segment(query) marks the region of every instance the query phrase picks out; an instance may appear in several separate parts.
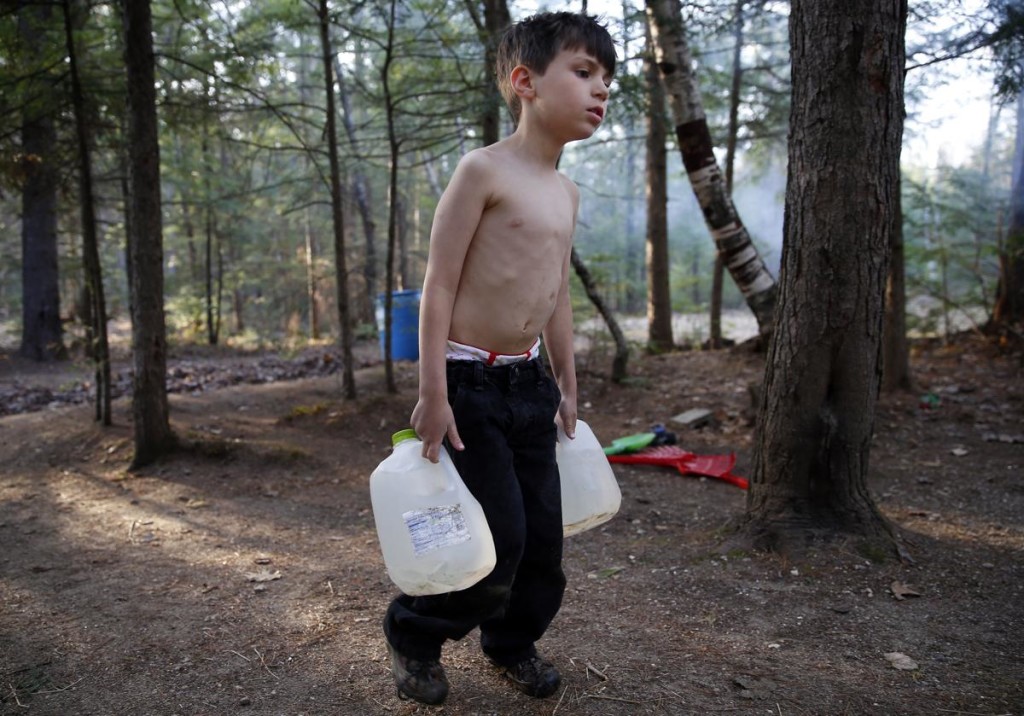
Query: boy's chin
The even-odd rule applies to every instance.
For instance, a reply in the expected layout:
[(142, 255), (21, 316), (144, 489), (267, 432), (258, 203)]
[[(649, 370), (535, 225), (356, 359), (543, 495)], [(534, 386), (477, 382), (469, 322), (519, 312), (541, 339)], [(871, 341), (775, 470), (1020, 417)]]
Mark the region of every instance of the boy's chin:
[(572, 137), (569, 141), (579, 141), (591, 138), (593, 136), (597, 133), (598, 127), (594, 127), (587, 131), (581, 131)]

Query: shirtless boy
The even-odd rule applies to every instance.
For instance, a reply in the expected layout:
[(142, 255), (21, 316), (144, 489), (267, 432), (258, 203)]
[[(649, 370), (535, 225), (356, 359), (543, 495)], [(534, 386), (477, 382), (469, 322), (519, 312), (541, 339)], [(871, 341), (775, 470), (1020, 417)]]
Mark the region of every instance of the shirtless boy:
[[(435, 212), (420, 311), (419, 398), (410, 421), (423, 442), (423, 455), (436, 463), (441, 449), (448, 449), (463, 480), (483, 506), (495, 543), (498, 563), (492, 573), (467, 590), (426, 597), (398, 596), (384, 618), (384, 630), (399, 697), (437, 705), (446, 698), (449, 686), (439, 659), (443, 642), (462, 638), (479, 625), (483, 652), (520, 690), (534, 697), (549, 697), (559, 687), (560, 675), (553, 664), (537, 654), (536, 645), (560, 607), (564, 586), (560, 485), (555, 459), (556, 421), (573, 437), (577, 418), (577, 385), (574, 365), (572, 316), (568, 285), (571, 246), (579, 199), (577, 186), (556, 170), (565, 143), (590, 137), (603, 121), (616, 59), (613, 43), (606, 29), (586, 14), (542, 12), (511, 27), (501, 41), (497, 63), (498, 84), (518, 123), (514, 134), (494, 145), (473, 150), (462, 158)], [(542, 337), (547, 350), (553, 380), (538, 355)]]

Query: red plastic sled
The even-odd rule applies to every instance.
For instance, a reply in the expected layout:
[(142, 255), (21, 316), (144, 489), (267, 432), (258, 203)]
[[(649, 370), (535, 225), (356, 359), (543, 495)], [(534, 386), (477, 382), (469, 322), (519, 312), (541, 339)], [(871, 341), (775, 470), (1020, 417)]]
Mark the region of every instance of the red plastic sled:
[(730, 473), (736, 462), (735, 454), (723, 455), (697, 455), (674, 445), (666, 445), (645, 448), (636, 452), (625, 454), (609, 455), (608, 460), (613, 463), (636, 464), (650, 464), (674, 467), (683, 475), (693, 474), (718, 479), (734, 485), (742, 489), (748, 489), (748, 480)]

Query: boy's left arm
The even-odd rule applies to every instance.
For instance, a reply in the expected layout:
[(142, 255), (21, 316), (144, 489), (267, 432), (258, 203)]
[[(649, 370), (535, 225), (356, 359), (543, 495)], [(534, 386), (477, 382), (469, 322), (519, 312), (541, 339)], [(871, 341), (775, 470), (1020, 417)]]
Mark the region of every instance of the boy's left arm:
[[(558, 418), (564, 431), (570, 438), (574, 438), (577, 418), (577, 382), (575, 369), (573, 316), (569, 292), (569, 273), (571, 266), (571, 244), (562, 268), (562, 281), (554, 312), (543, 332), (543, 336), (554, 377), (561, 394), (561, 400), (558, 411)], [(573, 202), (573, 228), (575, 231), (576, 217), (578, 212), (579, 194), (577, 187), (571, 180), (563, 177)]]
[(543, 332), (543, 337), (554, 378), (561, 394), (561, 400), (558, 410), (558, 418), (564, 431), (570, 438), (574, 437), (577, 418), (577, 384), (573, 340), (573, 317), (568, 288), (568, 258), (563, 283), (558, 297), (555, 310)]

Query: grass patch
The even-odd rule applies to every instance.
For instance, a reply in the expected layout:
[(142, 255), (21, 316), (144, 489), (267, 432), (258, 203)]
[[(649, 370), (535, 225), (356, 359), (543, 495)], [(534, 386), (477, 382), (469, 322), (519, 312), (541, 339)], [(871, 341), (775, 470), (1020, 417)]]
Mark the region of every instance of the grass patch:
[(285, 422), (290, 422), (304, 418), (316, 416), (327, 411), (329, 406), (325, 403), (318, 403), (311, 405), (297, 405), (291, 408), (289, 412), (281, 419)]
[(237, 444), (221, 438), (213, 437), (207, 434), (189, 431), (182, 447), (187, 451), (205, 458), (224, 459), (231, 457), (237, 448)]

